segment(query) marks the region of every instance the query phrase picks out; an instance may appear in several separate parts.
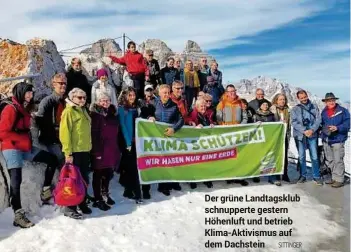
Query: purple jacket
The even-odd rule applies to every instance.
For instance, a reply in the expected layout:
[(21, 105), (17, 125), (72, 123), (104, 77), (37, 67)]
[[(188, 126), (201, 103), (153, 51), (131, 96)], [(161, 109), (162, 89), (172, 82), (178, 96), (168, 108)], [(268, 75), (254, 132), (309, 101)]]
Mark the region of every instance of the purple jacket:
[[(91, 107), (92, 128), (91, 132), (92, 136), (92, 168), (94, 169), (115, 168), (119, 162), (121, 156), (120, 151), (118, 145), (118, 127), (117, 110), (113, 104), (107, 110), (95, 104)], [(97, 157), (101, 157), (101, 159), (97, 159)]]

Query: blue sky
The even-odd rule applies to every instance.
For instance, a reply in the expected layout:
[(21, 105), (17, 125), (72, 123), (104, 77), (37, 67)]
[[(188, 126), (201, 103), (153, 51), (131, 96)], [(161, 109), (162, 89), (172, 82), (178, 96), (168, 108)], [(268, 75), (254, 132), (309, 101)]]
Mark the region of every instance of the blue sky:
[(327, 92), (332, 91), (344, 100), (350, 100), (350, 0), (344, 0), (229, 0), (176, 0), (163, 0), (162, 5), (156, 0), (141, 1), (133, 0), (128, 1), (116, 0), (87, 0), (83, 2), (64, 0), (57, 2), (42, 0), (31, 1), (10, 1), (0, 11), (1, 18), (0, 23), (1, 36), (23, 43), (34, 36), (54, 40), (59, 49), (63, 49), (93, 42), (103, 38), (113, 38), (121, 36), (124, 32), (139, 44), (149, 38), (157, 38), (163, 40), (173, 51), (182, 52), (188, 39), (196, 41), (207, 52), (216, 57), (224, 74), (224, 81), (236, 82), (241, 79), (251, 79), (260, 75), (276, 78), (295, 86), (302, 87), (319, 96), (323, 96)]

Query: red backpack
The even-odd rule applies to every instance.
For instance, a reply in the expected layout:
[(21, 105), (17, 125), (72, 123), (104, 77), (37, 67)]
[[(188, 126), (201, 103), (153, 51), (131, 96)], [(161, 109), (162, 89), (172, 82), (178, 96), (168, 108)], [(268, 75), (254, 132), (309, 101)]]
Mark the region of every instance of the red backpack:
[(86, 195), (86, 185), (84, 180), (80, 172), (78, 167), (77, 167), (72, 164), (65, 164), (62, 169), (60, 173), (58, 182), (53, 192), (54, 200), (55, 204), (62, 206), (75, 206), (81, 203), (84, 199)]

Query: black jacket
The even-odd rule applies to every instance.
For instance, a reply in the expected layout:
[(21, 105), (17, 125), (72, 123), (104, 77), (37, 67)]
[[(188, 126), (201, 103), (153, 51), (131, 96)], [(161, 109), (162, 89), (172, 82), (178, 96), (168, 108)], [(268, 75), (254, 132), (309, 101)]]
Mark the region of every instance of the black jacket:
[(38, 110), (35, 119), (35, 123), (36, 131), (38, 135), (39, 142), (45, 145), (55, 144), (56, 143), (60, 143), (59, 137), (59, 124), (56, 120), (57, 111), (60, 103), (65, 108), (65, 104), (64, 97), (59, 96), (55, 93), (46, 97), (40, 102)]
[(91, 91), (92, 87), (89, 83), (86, 76), (80, 71), (78, 72), (74, 71), (72, 67), (66, 74), (67, 80), (66, 95), (74, 88), (79, 88), (81, 89), (85, 92), (87, 97), (87, 101), (86, 101), (89, 105), (91, 102)]
[(140, 117), (146, 119), (147, 119), (150, 117), (154, 117), (155, 115), (155, 100), (156, 98), (154, 96), (153, 100), (152, 98), (148, 104), (145, 99), (139, 99), (138, 102), (138, 107), (140, 110)]
[(158, 61), (156, 59), (152, 59), (151, 62), (146, 61), (149, 69), (149, 73), (150, 83), (154, 85), (154, 86), (162, 84), (160, 68)]

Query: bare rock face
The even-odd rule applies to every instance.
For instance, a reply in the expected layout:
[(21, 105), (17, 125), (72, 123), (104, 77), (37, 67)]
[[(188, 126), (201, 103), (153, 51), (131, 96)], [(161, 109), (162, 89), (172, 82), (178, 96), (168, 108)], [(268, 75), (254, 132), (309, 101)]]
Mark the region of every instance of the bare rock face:
[(173, 52), (172, 51), (166, 44), (166, 43), (158, 39), (149, 39), (139, 45), (138, 51), (143, 54), (144, 54), (146, 50), (150, 49), (153, 50), (154, 54), (154, 58), (157, 59), (161, 68), (166, 65), (167, 59), (168, 57), (173, 56)]
[(90, 48), (84, 49), (86, 50), (81, 51), (82, 54), (90, 55), (96, 58), (102, 58), (107, 56), (111, 54), (114, 55), (116, 55), (122, 51), (119, 45), (112, 39), (101, 39), (93, 44)]
[[(53, 41), (36, 38), (31, 40), (27, 41), (25, 45), (12, 42), (13, 41), (4, 40), (0, 41), (0, 79), (20, 76), (32, 74), (39, 74), (39, 77), (33, 78), (32, 84), (34, 85), (36, 98), (44, 96), (51, 93), (51, 77), (57, 73), (65, 71), (65, 64), (58, 52), (55, 44)], [(0, 93), (8, 95), (11, 95), (12, 87), (21, 80), (14, 80), (16, 81), (0, 82)]]
[(186, 46), (184, 52), (187, 53), (201, 53), (202, 51), (200, 47), (195, 41), (189, 40), (186, 42)]

